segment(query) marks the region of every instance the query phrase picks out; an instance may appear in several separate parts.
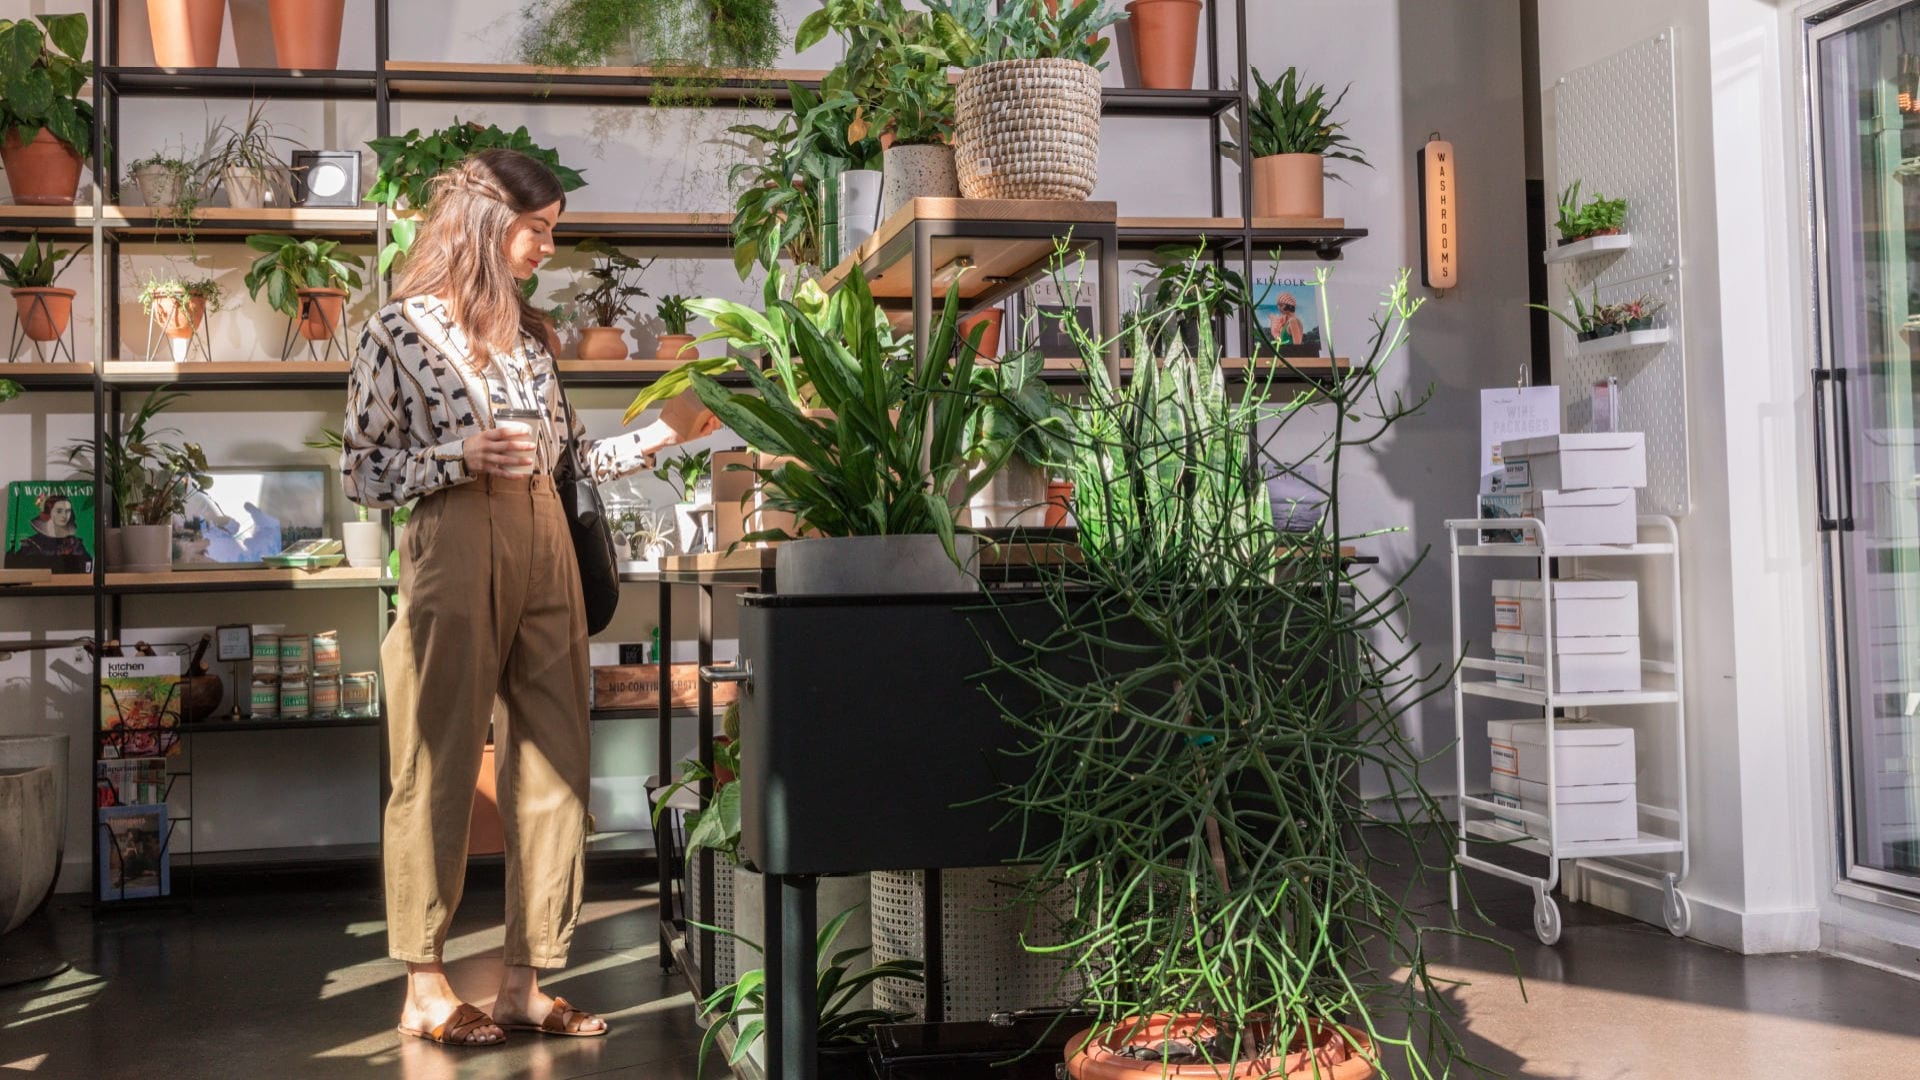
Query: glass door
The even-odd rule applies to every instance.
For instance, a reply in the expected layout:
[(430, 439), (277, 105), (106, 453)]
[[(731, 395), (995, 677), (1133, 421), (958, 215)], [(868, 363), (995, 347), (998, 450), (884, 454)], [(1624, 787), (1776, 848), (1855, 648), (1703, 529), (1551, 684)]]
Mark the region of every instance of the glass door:
[(1823, 356), (1812, 376), (1821, 459), (1819, 527), (1829, 538), (1835, 695), (1841, 729), (1845, 862), (1848, 877), (1881, 887), (1920, 893), (1920, 595), (1920, 448), (1916, 444), (1916, 408), (1920, 403), (1920, 110), (1920, 0), (1865, 4), (1812, 29), (1809, 55)]

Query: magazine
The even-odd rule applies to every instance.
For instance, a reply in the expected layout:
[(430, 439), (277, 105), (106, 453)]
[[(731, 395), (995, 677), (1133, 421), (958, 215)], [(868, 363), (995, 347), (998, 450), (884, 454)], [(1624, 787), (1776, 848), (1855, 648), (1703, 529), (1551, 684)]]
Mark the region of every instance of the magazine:
[(4, 566), (9, 569), (46, 569), (58, 573), (91, 573), (97, 547), (95, 543), (94, 484), (90, 481), (18, 481), (8, 484), (8, 496)]
[(185, 657), (179, 654), (161, 656), (103, 657), (101, 688), (101, 757), (126, 758), (169, 756), (179, 752), (181, 685)]
[(100, 866), (100, 900), (111, 901), (170, 895), (170, 850), (166, 806), (148, 805), (108, 807), (99, 810), (98, 842)]
[(97, 763), (96, 788), (96, 807), (133, 806), (165, 802), (167, 778), (166, 759), (161, 757), (105, 759)]

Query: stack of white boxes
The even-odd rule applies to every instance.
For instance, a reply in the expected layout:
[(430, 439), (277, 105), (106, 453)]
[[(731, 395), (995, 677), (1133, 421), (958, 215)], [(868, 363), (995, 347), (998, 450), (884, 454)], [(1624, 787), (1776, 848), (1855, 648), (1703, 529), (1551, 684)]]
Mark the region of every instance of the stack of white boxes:
[[(1545, 584), (1537, 580), (1497, 580), (1492, 583), (1494, 626), (1492, 645), (1495, 660), (1545, 668), (1552, 656), (1555, 693), (1634, 692), (1642, 688), (1638, 587), (1635, 581), (1599, 580), (1556, 580), (1551, 582), (1554, 619), (1552, 649), (1548, 649)], [(1544, 676), (1498, 673), (1495, 681), (1544, 691)]]
[(1638, 431), (1583, 434), (1566, 434), (1503, 442), (1501, 452), (1503, 467), (1498, 491), (1505, 496), (1519, 496), (1521, 515), (1542, 519), (1554, 545), (1619, 545), (1638, 541), (1636, 490), (1647, 486), (1644, 435)]
[[(1556, 721), (1554, 763), (1559, 844), (1637, 839), (1638, 823), (1634, 733), (1630, 728), (1587, 721)], [(1495, 803), (1548, 817), (1548, 775), (1545, 721), (1490, 721), (1492, 782)], [(1495, 815), (1497, 822), (1544, 838), (1547, 826)]]

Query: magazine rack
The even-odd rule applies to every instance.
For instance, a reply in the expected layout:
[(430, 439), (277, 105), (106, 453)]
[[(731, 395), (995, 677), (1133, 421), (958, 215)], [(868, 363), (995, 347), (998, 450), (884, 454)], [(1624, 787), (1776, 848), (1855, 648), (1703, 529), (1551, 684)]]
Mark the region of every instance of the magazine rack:
[[(191, 846), (192, 812), (192, 768), (169, 768), (172, 755), (184, 745), (178, 703), (182, 699), (188, 676), (172, 677), (165, 694), (151, 714), (155, 725), (96, 730), (95, 813), (98, 901), (104, 904), (171, 897), (171, 864), (175, 837), (183, 824)], [(112, 822), (140, 816), (132, 811), (150, 811), (158, 827), (154, 888), (131, 891), (124, 867), (143, 854), (135, 850), (131, 834), (115, 833)], [(153, 758), (161, 762), (163, 781), (157, 800), (151, 803), (121, 804), (117, 787), (107, 781), (105, 763)], [(174, 814), (171, 805), (174, 789), (182, 778), (188, 778), (186, 814)], [(98, 691), (113, 703), (113, 716), (126, 714), (118, 690), (102, 681)], [(175, 719), (171, 728), (164, 722), (170, 711)]]

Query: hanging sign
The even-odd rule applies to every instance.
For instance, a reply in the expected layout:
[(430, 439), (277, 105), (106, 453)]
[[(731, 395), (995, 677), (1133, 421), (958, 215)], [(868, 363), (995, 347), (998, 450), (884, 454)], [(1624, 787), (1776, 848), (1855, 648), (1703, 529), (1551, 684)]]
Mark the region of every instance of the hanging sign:
[(1450, 142), (1439, 139), (1437, 135), (1429, 140), (1418, 154), (1423, 256), (1423, 283), (1431, 289), (1449, 289), (1457, 286), (1459, 243), (1454, 150)]

